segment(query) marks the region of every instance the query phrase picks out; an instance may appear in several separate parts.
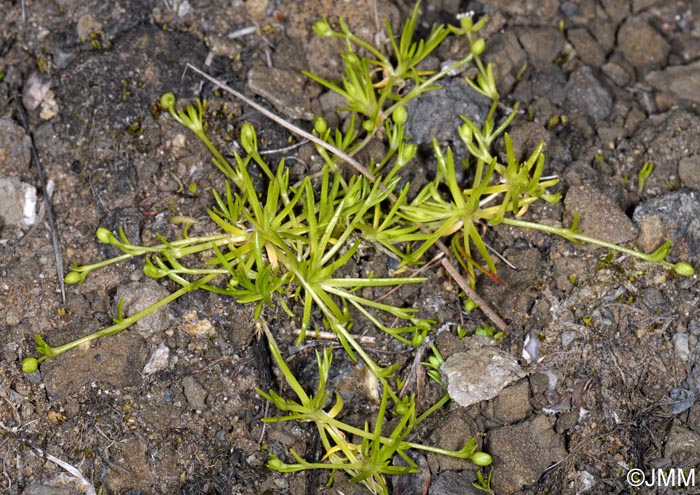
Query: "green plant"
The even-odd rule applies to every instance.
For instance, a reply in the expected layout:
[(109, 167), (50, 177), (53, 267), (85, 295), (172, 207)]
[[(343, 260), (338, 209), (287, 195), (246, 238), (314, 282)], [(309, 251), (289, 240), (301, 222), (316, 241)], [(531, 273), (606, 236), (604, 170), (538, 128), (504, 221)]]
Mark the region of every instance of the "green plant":
[(488, 494), (495, 494), (491, 486), (492, 476), (493, 472), (492, 469), (489, 469), (489, 473), (486, 477), (483, 475), (481, 470), (477, 470), (477, 478), (478, 478), (477, 482), (473, 482), (472, 484), (475, 488)]
[[(335, 403), (328, 411), (324, 410), (330, 398), (326, 385), (332, 360), (331, 348), (316, 353), (319, 377), (315, 396), (307, 394), (287, 365), (269, 329), (263, 323), (262, 328), (268, 340), (270, 351), (285, 379), (296, 395), (298, 400), (284, 398), (273, 391), (266, 392), (258, 389), (259, 393), (288, 415), (275, 418), (265, 418), (266, 422), (298, 421), (315, 423), (322, 444), (326, 452), (323, 462), (308, 462), (294, 451), (289, 451), (296, 463), (286, 463), (271, 453), (267, 467), (282, 472), (292, 472), (309, 469), (343, 470), (351, 476), (351, 482), (359, 482), (366, 486), (374, 493), (387, 493), (386, 475), (406, 474), (418, 471), (415, 463), (406, 453), (410, 448), (465, 459), (469, 459), (477, 465), (487, 465), (491, 463), (491, 456), (477, 450), (474, 437), (460, 451), (451, 451), (405, 440), (426, 416), (417, 417), (414, 396), (409, 396), (395, 404), (394, 415), (398, 420), (388, 434), (383, 434), (390, 395), (387, 387), (383, 388), (381, 400), (372, 430), (366, 423), (363, 430), (339, 420), (343, 406), (342, 396), (336, 392)], [(393, 459), (398, 455), (406, 462), (406, 466), (393, 465)], [(331, 474), (329, 485), (334, 480)]]
[(427, 368), (428, 368), (427, 373), (429, 377), (442, 386), (442, 378), (440, 372), (441, 367), (444, 362), (444, 359), (435, 345), (431, 344), (432, 355), (429, 357), (427, 362), (420, 363)]
[(653, 171), (655, 165), (651, 162), (645, 162), (640, 170), (638, 174), (638, 191), (641, 192), (644, 188), (646, 181)]
[(460, 324), (458, 324), (456, 328), (456, 334), (458, 338), (458, 339), (463, 340), (467, 335), (467, 329), (465, 328)]
[[(405, 440), (417, 425), (449, 400), (448, 394), (417, 416), (413, 397), (399, 395), (398, 363), (378, 365), (350, 331), (359, 319), (409, 346), (422, 345), (434, 322), (420, 317), (414, 308), (396, 306), (368, 296), (367, 292), (422, 282), (424, 278), (395, 276), (410, 265), (422, 263), (435, 245), (459, 261), (474, 285), (479, 270), (495, 277), (496, 266), (482, 238), (481, 227), (502, 223), (554, 233), (574, 242), (590, 242), (668, 266), (685, 276), (694, 272), (689, 264), (668, 262), (669, 242), (650, 255), (583, 236), (577, 230), (577, 217), (570, 228), (545, 226), (519, 219), (536, 200), (557, 201), (560, 196), (547, 192), (557, 179), (542, 177), (545, 160), (541, 144), (523, 162), (516, 157), (506, 130), (515, 116), (515, 111), (498, 121), (499, 96), (491, 67), (480, 60), (486, 42), (477, 36), (486, 21), (463, 17), (458, 27), (435, 26), (426, 40), (413, 41), (418, 15), (418, 4), (396, 41), (388, 25), (393, 52), (391, 58), (353, 34), (341, 19), (339, 32), (325, 19), (314, 26), (317, 34), (346, 40), (344, 77), (339, 83), (308, 74), (312, 79), (344, 96), (351, 118), (345, 131), (330, 129), (322, 116), (315, 119), (313, 136), (324, 165), (320, 173), (292, 185), (284, 159), (273, 167), (259, 153), (256, 132), (250, 124), (243, 124), (239, 138), (246, 156), (235, 153), (230, 163), (209, 139), (205, 119), (206, 104), (199, 101), (180, 110), (173, 94), (163, 94), (158, 105), (191, 131), (210, 149), (214, 163), (227, 179), (224, 191), (213, 191), (214, 203), (208, 212), (212, 234), (191, 237), (186, 223), (179, 240), (160, 238), (156, 246), (136, 246), (120, 231), (117, 236), (103, 227), (96, 231), (99, 242), (115, 246), (124, 254), (98, 263), (73, 266), (65, 282), (80, 283), (94, 270), (135, 257), (144, 257), (144, 273), (153, 279), (167, 278), (181, 287), (168, 297), (127, 318), (119, 311), (114, 325), (64, 345), (53, 347), (35, 335), (39, 358), (26, 357), (21, 369), (33, 372), (40, 362), (88, 341), (119, 332), (182, 295), (200, 289), (235, 298), (238, 303), (254, 305), (253, 315), (267, 336), (274, 359), (297, 398), (288, 400), (273, 391), (259, 392), (288, 416), (269, 421), (314, 421), (327, 454), (323, 462), (309, 463), (292, 451), (293, 464), (271, 457), (269, 467), (283, 471), (317, 468), (342, 469), (377, 493), (386, 493), (385, 476), (416, 469), (404, 452), (411, 448), (468, 458), (481, 466), (491, 463), (487, 454), (477, 452), (474, 438), (460, 452), (449, 452)], [(342, 399), (337, 395), (335, 404), (326, 412), (330, 391), (325, 387), (331, 359), (328, 351), (317, 356), (320, 379), (315, 396), (307, 394), (290, 371), (265, 323), (264, 308), (275, 305), (300, 324), (299, 343), (317, 326), (326, 325), (352, 359), (361, 359), (382, 385), (382, 397), (372, 429), (354, 427), (341, 421)], [(470, 154), (456, 161), (451, 150), (433, 146), (437, 161), (437, 176), (408, 201), (409, 183), (400, 187), (402, 168), (416, 157), (417, 148), (405, 136), (406, 103), (428, 91), (438, 89), (437, 82), (451, 71), (473, 62), (477, 76), (465, 81), (493, 102), (481, 127), (465, 118), (458, 132)], [(401, 263), (393, 276), (343, 277), (339, 275), (362, 246), (376, 246)], [(417, 66), (449, 36), (465, 36), (470, 49), (461, 60), (434, 74), (422, 73)], [(384, 144), (384, 155), (364, 166), (352, 164), (361, 173), (347, 177), (339, 172), (338, 161), (350, 159), (374, 140)], [(442, 359), (436, 349), (427, 364), (430, 376), (439, 382)], [(491, 150), (494, 141), (503, 137), (507, 163), (501, 163)], [(457, 179), (456, 166), (468, 168), (472, 179), (466, 188)], [(257, 190), (252, 178), (252, 168), (267, 181), (265, 191)], [(389, 464), (394, 454), (405, 458), (409, 466), (402, 468)], [(383, 432), (390, 415), (398, 421), (390, 433)]]
[(497, 332), (493, 326), (485, 325), (474, 330), (474, 336), (485, 336), (491, 338), (495, 340), (501, 340), (505, 336), (503, 332)]

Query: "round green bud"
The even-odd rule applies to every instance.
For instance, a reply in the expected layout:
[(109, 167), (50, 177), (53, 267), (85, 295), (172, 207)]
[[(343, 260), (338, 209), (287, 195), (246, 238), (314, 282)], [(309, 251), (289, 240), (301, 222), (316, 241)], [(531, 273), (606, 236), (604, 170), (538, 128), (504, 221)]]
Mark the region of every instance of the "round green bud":
[(478, 466), (489, 466), (492, 462), (492, 457), (488, 454), (484, 452), (475, 452), (470, 459), (472, 463)]
[(373, 120), (367, 120), (362, 123), (362, 127), (366, 132), (371, 133), (373, 132), (375, 128), (375, 124)]
[(472, 141), (472, 138), (473, 132), (470, 126), (466, 123), (465, 123), (458, 127), (458, 134), (464, 143), (466, 144)]
[(417, 146), (412, 143), (403, 143), (399, 149), (399, 153), (398, 160), (401, 165), (404, 165), (414, 158), (417, 151)]
[(74, 284), (81, 283), (85, 280), (84, 279), (83, 275), (79, 272), (71, 271), (64, 277), (64, 282), (67, 284)]
[(313, 27), (313, 32), (320, 36), (327, 37), (332, 36), (333, 30), (328, 22), (325, 19), (317, 21)]
[(256, 134), (255, 130), (252, 125), (246, 122), (242, 127), (240, 136), (241, 144), (245, 150), (249, 154), (254, 154), (257, 150), (257, 143)]
[(470, 298), (469, 298), (465, 301), (464, 305), (464, 309), (468, 312), (471, 312), (478, 307), (478, 304)]
[(406, 123), (408, 115), (407, 111), (403, 105), (402, 105), (395, 108), (392, 114), (392, 118), (394, 122), (398, 125), (402, 125)]
[(349, 65), (359, 65), (360, 63), (360, 59), (356, 54), (351, 52), (346, 55), (346, 63)]
[(473, 22), (471, 15), (464, 15), (460, 17), (460, 25), (462, 29), (465, 33), (469, 32), (472, 30)]
[(159, 102), (160, 106), (164, 109), (169, 110), (173, 109), (175, 105), (176, 99), (172, 91), (164, 94), (160, 97)]
[(32, 373), (38, 370), (38, 361), (37, 359), (32, 357), (27, 357), (29, 358), (26, 358), (22, 361), (21, 368), (24, 373)]
[(114, 235), (110, 230), (104, 227), (99, 227), (96, 232), (96, 236), (99, 242), (103, 244), (119, 244), (119, 242)]
[(328, 127), (326, 121), (323, 117), (319, 116), (315, 118), (314, 123), (314, 129), (317, 133), (318, 135), (323, 136), (326, 132)]
[(471, 51), (472, 55), (477, 56), (481, 54), (484, 50), (486, 45), (485, 40), (480, 38), (480, 39), (475, 40), (473, 44), (471, 46)]
[(693, 266), (688, 263), (684, 262), (678, 262), (673, 265), (674, 272), (679, 275), (687, 277), (693, 276), (695, 272)]

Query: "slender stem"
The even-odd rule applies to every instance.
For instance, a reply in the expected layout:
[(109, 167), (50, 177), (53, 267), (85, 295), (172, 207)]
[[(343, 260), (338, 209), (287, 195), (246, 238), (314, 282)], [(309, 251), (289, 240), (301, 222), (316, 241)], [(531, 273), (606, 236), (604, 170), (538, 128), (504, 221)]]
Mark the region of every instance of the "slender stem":
[(644, 261), (660, 263), (672, 267), (671, 263), (665, 260), (654, 260), (650, 258), (651, 255), (609, 242), (575, 232), (567, 228), (550, 226), (511, 218), (503, 218), (502, 222), (506, 224), (522, 228), (542, 231), (563, 237), (570, 241), (593, 244), (608, 248), (609, 249), (628, 254)]
[(508, 326), (493, 309), (491, 309), (488, 305), (469, 284), (454, 266), (445, 257), (441, 262), (443, 266), (461, 288), (473, 301), (477, 303), (479, 307), (501, 331), (505, 331)]
[(63, 345), (50, 348), (50, 352), (40, 358), (39, 361), (52, 357), (91, 341), (101, 337), (110, 336), (114, 335), (124, 330), (141, 319), (182, 296), (188, 293), (198, 289), (210, 281), (218, 275), (216, 274), (209, 274), (185, 286), (173, 293), (142, 310), (126, 318), (111, 326)]
[(439, 401), (434, 404), (420, 415), (416, 420), (416, 425), (420, 423), (434, 412), (444, 406), (450, 400), (450, 396), (446, 392)]

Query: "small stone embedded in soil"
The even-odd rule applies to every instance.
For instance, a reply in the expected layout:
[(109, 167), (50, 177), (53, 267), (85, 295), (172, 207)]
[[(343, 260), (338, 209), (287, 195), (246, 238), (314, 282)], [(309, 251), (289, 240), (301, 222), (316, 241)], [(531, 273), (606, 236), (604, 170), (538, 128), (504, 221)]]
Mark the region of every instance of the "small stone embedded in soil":
[(639, 18), (633, 17), (627, 19), (618, 32), (617, 39), (618, 43), (617, 48), (622, 55), (639, 73), (644, 74), (651, 70), (658, 69), (665, 64), (670, 50), (670, 46), (663, 36), (656, 31), (650, 24)]
[(690, 356), (689, 339), (688, 334), (684, 333), (676, 333), (673, 337), (674, 348), (677, 359), (682, 362), (687, 362), (690, 360)]
[(515, 423), (523, 420), (531, 414), (532, 410), (529, 400), (529, 391), (530, 387), (527, 379), (521, 379), (521, 380), (504, 388), (490, 403), (488, 409), (491, 416), (506, 423)]
[(169, 363), (170, 351), (168, 347), (161, 343), (151, 354), (146, 364), (143, 369), (143, 374), (146, 375), (152, 374), (167, 368)]
[(666, 437), (664, 449), (664, 456), (673, 460), (673, 466), (682, 467), (693, 467), (700, 457), (700, 433), (694, 431), (684, 426), (682, 422), (676, 419)]
[(690, 190), (673, 191), (662, 196), (653, 198), (638, 205), (633, 214), (633, 218), (640, 228), (640, 233), (637, 242), (643, 251), (650, 251), (658, 247), (660, 243), (669, 239), (673, 244), (672, 253), (674, 257), (690, 263), (695, 266), (700, 258), (700, 191)]
[[(131, 316), (166, 297), (170, 294), (168, 290), (161, 286), (155, 281), (151, 279), (147, 279), (142, 282), (133, 282), (119, 286), (114, 301), (115, 307), (123, 300), (123, 313), (125, 317)], [(148, 337), (157, 333), (164, 332), (171, 324), (170, 311), (167, 307), (162, 307), (136, 322), (132, 328), (144, 337)]]
[(534, 483), (548, 466), (563, 459), (567, 454), (564, 444), (564, 436), (557, 435), (553, 429), (555, 418), (546, 416), (537, 416), (533, 420), (515, 425), (507, 426), (489, 432), (488, 436), (490, 448), (490, 452), (494, 458), (492, 486), (497, 494), (510, 494)]
[(184, 314), (182, 317), (182, 326), (184, 331), (193, 338), (206, 338), (214, 336), (216, 334), (216, 330), (209, 319), (199, 319), (197, 312), (193, 310)]
[(441, 88), (427, 93), (417, 99), (412, 100), (407, 104), (408, 120), (406, 124), (406, 132), (417, 145), (429, 144), (435, 136), (439, 142), (461, 142), (456, 128), (463, 124), (462, 115), (469, 118), (480, 128), (489, 109), (489, 100), (464, 83), (458, 80), (447, 80)]
[(22, 495), (75, 495), (76, 492), (74, 490), (64, 487), (44, 484), (38, 483), (32, 483), (27, 485), (22, 492)]
[(182, 379), (183, 392), (191, 408), (197, 411), (203, 411), (207, 409), (205, 401), (208, 394), (206, 390), (202, 386), (193, 376), (187, 376)]
[(645, 82), (661, 93), (669, 96), (674, 99), (681, 100), (686, 100), (690, 102), (696, 103), (700, 102), (700, 61), (695, 62), (687, 65), (677, 66), (670, 66), (658, 71), (650, 72), (644, 79)]
[[(457, 451), (463, 448), (472, 438), (480, 433), (479, 428), (471, 417), (461, 408), (453, 408), (448, 416), (440, 421), (433, 431), (431, 437), (431, 444), (443, 449)], [(447, 456), (433, 454), (429, 454), (428, 460), (434, 472), (441, 471), (469, 469), (474, 465), (467, 459), (463, 459)]]
[(4, 224), (19, 227), (28, 227), (33, 225), (36, 221), (36, 215), (37, 195), (35, 187), (22, 181), (15, 177), (0, 177), (0, 219)]
[(575, 70), (570, 76), (566, 88), (566, 95), (567, 102), (592, 119), (597, 122), (606, 119), (612, 110), (613, 98), (609, 89), (601, 82), (600, 78), (596, 75), (591, 67), (583, 65)]
[(28, 111), (33, 111), (37, 109), (49, 92), (51, 85), (51, 80), (46, 76), (38, 72), (33, 72), (28, 78), (23, 88), (22, 97), (22, 103)]
[(473, 487), (472, 482), (476, 481), (476, 476), (473, 471), (465, 470), (460, 471), (445, 471), (438, 474), (434, 477), (430, 485), (428, 495), (479, 495), (485, 493)]
[(518, 36), (520, 42), (528, 56), (529, 62), (537, 66), (552, 63), (563, 49), (565, 40), (563, 35), (560, 30), (553, 26), (551, 27), (543, 27), (527, 28), (521, 31)]
[(509, 384), (525, 376), (525, 372), (520, 367), (516, 359), (511, 355), (495, 348), (483, 347), (453, 354), (442, 365), (441, 372), (445, 378), (450, 398), (464, 407), (495, 397)]
[[(684, 187), (695, 189), (700, 189), (700, 155), (694, 153), (694, 155), (682, 158), (678, 165), (678, 175)], [(700, 91), (700, 86), (697, 90)]]
[(576, 50), (576, 56), (585, 64), (598, 67), (604, 64), (606, 59), (604, 51), (595, 39), (586, 28), (575, 28), (567, 31), (567, 38)]
[(565, 198), (565, 208), (569, 219), (573, 217), (574, 212), (578, 212), (580, 221), (579, 228), (583, 234), (594, 237), (604, 241), (615, 243), (623, 243), (634, 239), (637, 235), (637, 228), (617, 204), (609, 197), (592, 186), (574, 186), (569, 189)]
[(293, 119), (312, 120), (309, 95), (305, 91), (305, 79), (302, 74), (294, 71), (270, 67), (255, 67), (249, 71), (247, 85), (251, 91), (267, 100), (280, 112)]
[[(57, 358), (49, 360), (41, 365), (42, 376), (48, 393), (63, 398), (93, 386), (100, 390), (111, 388), (117, 389), (133, 386), (139, 386), (142, 382), (141, 371), (146, 361), (147, 355), (143, 339), (137, 334), (123, 332), (117, 335), (95, 341), (91, 347), (85, 350), (75, 349)], [(79, 337), (85, 334), (85, 328), (82, 326), (75, 330), (74, 337)]]
[(31, 158), (31, 142), (29, 136), (25, 133), (24, 129), (9, 118), (0, 118), (0, 173), (7, 174), (20, 174), (28, 171), (30, 166)]

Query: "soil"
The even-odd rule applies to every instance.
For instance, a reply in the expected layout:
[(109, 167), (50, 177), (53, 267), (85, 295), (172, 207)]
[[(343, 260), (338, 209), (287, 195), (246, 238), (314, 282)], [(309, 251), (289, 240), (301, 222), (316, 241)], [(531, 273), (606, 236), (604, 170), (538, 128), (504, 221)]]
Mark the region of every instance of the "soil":
[[(312, 425), (292, 423), (262, 425), (261, 418), (276, 414), (255, 388), (284, 390), (256, 333), (251, 309), (213, 294), (192, 294), (177, 301), (143, 325), (41, 364), (39, 372), (22, 374), (20, 362), (35, 353), (34, 332), (58, 345), (110, 324), (120, 298), (138, 304), (166, 295), (173, 287), (145, 279), (139, 259), (96, 271), (84, 284), (68, 286), (62, 302), (41, 190), (13, 96), (22, 95), (50, 194), (65, 263), (91, 263), (115, 254), (95, 242), (96, 227), (124, 228), (129, 238), (153, 244), (155, 231), (172, 239), (180, 230), (168, 220), (176, 214), (205, 220), (211, 189), (223, 184), (204, 147), (154, 106), (162, 92), (173, 91), (180, 99), (207, 98), (217, 143), (231, 156), (243, 121), (254, 124), (263, 149), (288, 148), (290, 135), (261, 115), (208, 85), (185, 67), (190, 62), (307, 129), (310, 115), (324, 113), (332, 124), (341, 120), (332, 97), (299, 73), (308, 68), (326, 77), (338, 76), (337, 45), (313, 36), (310, 28), (319, 17), (342, 15), (359, 35), (372, 40), (387, 17), (396, 27), (413, 9), (409, 0), (376, 0), (354, 2), (249, 0), (244, 2), (125, 0), (117, 2), (39, 1), (0, 3), (0, 166), (2, 217), (0, 236), (0, 424), (1, 492), (11, 494), (254, 494), (369, 493), (338, 474), (331, 489), (325, 472), (276, 473), (265, 468), (268, 452), (289, 460), (290, 448), (311, 460), (320, 456)], [(464, 407), (453, 400), (417, 430), (414, 441), (458, 449), (474, 434), (494, 459), (492, 486), (497, 494), (666, 493), (672, 489), (628, 484), (628, 470), (696, 473), (700, 460), (700, 321), (698, 277), (676, 277), (669, 269), (539, 233), (498, 226), (489, 230), (486, 240), (516, 267), (498, 261), (500, 283), (480, 277), (477, 291), (509, 325), (504, 340), (496, 345), (525, 371), (493, 398)], [(577, 210), (583, 233), (652, 251), (665, 239), (673, 241), (672, 259), (698, 264), (700, 256), (700, 2), (687, 0), (462, 1), (424, 1), (421, 30), (436, 22), (456, 23), (455, 14), (469, 10), (488, 16), (486, 61), (493, 62), (504, 111), (519, 104), (520, 112), (510, 130), (517, 153), (525, 157), (540, 141), (546, 142), (547, 174), (559, 175), (564, 202), (532, 206), (526, 219), (552, 224), (568, 224)], [(475, 338), (457, 339), (453, 328), (458, 322), (470, 331), (490, 322), (481, 312), (464, 313), (458, 287), (446, 273), (433, 267), (425, 284), (393, 296), (450, 328), (435, 340), (444, 357), (473, 352)], [(477, 494), (471, 484), (476, 475), (472, 464), (430, 454), (416, 457), (421, 474), (388, 480), (395, 494)], [(271, 309), (264, 313), (296, 371), (311, 365), (320, 342), (294, 349), (294, 322)], [(357, 369), (338, 352), (338, 387), (350, 395), (347, 420), (361, 426), (376, 407), (355, 385)], [(442, 143), (457, 145), (444, 122), (459, 122), (459, 105), (444, 104), (437, 91), (419, 113), (425, 127), (440, 129)], [(369, 352), (381, 362), (400, 362), (404, 373), (414, 359), (410, 349), (379, 337)], [(268, 155), (271, 164), (287, 155), (298, 177), (319, 168), (310, 145)], [(368, 248), (348, 271), (385, 273), (388, 259)], [(463, 47), (453, 43), (440, 48), (435, 64), (457, 57)], [(676, 479), (674, 493), (700, 493), (700, 478), (694, 488)], [(414, 166), (414, 178), (430, 175), (430, 158)], [(647, 161), (655, 166), (642, 188), (637, 175)], [(55, 460), (83, 473), (86, 484)], [(526, 340), (530, 362), (522, 356)], [(411, 122), (416, 136), (422, 123)]]

